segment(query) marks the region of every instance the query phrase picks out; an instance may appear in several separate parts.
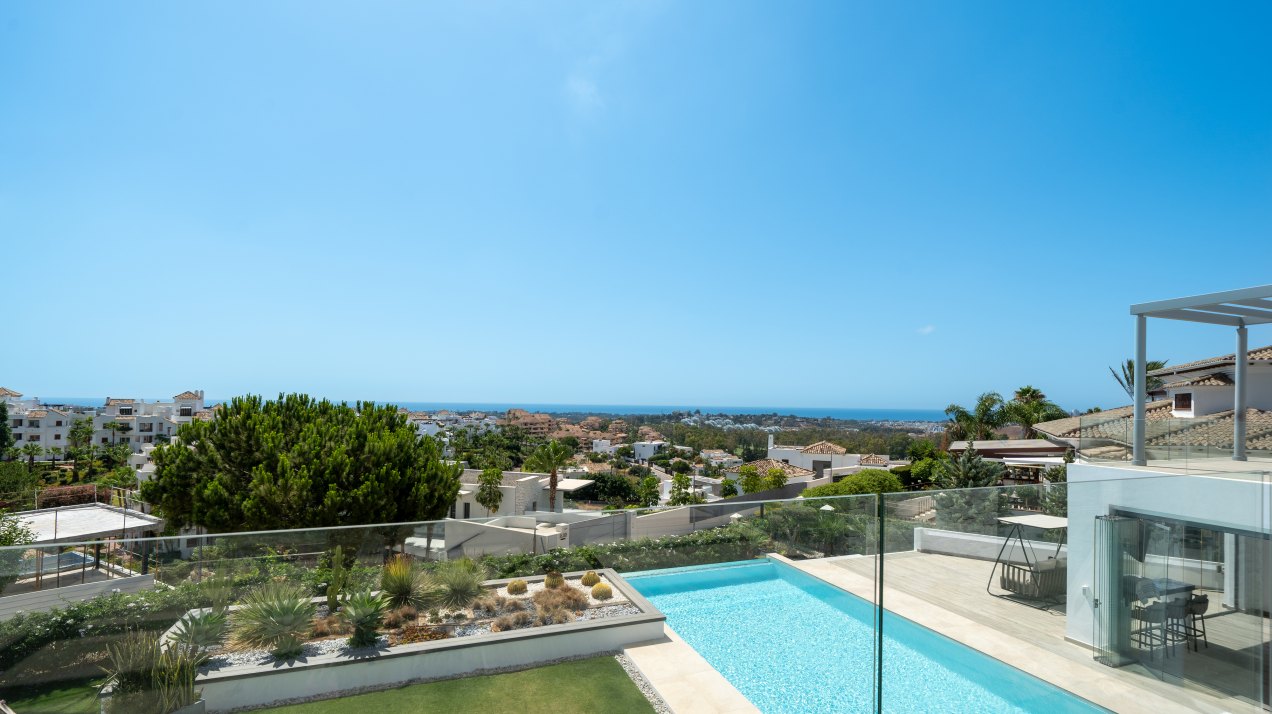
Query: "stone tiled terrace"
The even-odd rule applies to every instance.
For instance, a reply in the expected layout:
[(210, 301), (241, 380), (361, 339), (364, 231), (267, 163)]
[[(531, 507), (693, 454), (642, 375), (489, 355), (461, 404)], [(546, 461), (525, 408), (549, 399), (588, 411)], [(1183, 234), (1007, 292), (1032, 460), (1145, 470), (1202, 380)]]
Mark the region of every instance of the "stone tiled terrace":
[[(1165, 714), (1172, 712), (1225, 712), (1253, 707), (1251, 696), (1257, 697), (1259, 655), (1241, 644), (1263, 641), (1260, 619), (1239, 614), (1208, 620), (1210, 647), (1196, 654), (1176, 648), (1173, 659), (1164, 666), (1186, 668), (1186, 679), (1168, 677), (1162, 680), (1140, 664), (1115, 669), (1096, 662), (1089, 647), (1066, 641), (1063, 605), (1040, 610), (1021, 602), (993, 597), (985, 591), (993, 562), (943, 555), (909, 552), (886, 555), (884, 601), (886, 609), (1114, 711)], [(791, 561), (798, 568), (862, 597), (874, 601), (875, 563), (872, 556)]]

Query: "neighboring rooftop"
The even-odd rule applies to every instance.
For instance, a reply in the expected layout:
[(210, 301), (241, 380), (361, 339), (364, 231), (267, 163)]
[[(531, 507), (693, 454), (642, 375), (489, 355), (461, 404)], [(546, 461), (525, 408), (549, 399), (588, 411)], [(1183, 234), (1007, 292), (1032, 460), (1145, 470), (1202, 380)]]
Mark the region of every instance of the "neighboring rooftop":
[(847, 449), (836, 444), (823, 440), (802, 448), (802, 453), (811, 454), (842, 455), (847, 454)]
[[(1095, 436), (1091, 431), (1103, 425), (1117, 432), (1108, 434), (1122, 441), (1131, 438), (1126, 432), (1124, 420), (1131, 419), (1134, 407), (1129, 405), (1102, 411), (1034, 424), (1034, 430), (1053, 438), (1064, 439)], [(1146, 417), (1149, 421), (1171, 418), (1173, 406), (1171, 400), (1158, 400), (1146, 404)]]
[(23, 396), (22, 394), (13, 390), (4, 387), (0, 387), (0, 397), (6, 397), (19, 398)]
[(35, 533), (35, 543), (75, 542), (93, 539), (128, 535), (135, 536), (147, 531), (160, 531), (165, 521), (151, 515), (102, 504), (87, 504), (25, 511), (14, 514), (19, 520), (26, 523)]
[(775, 459), (766, 459), (768, 458), (754, 461), (735, 467), (730, 471), (738, 471), (744, 466), (752, 466), (756, 468), (761, 475), (765, 475), (768, 470), (775, 468), (780, 469), (786, 473), (788, 477), (805, 476), (814, 475), (816, 472)]
[[(1159, 377), (1219, 367), (1231, 366), (1235, 364), (1235, 353), (1197, 360), (1166, 367), (1148, 372), (1149, 376)], [(1248, 363), (1272, 362), (1272, 346), (1253, 348), (1247, 352)]]

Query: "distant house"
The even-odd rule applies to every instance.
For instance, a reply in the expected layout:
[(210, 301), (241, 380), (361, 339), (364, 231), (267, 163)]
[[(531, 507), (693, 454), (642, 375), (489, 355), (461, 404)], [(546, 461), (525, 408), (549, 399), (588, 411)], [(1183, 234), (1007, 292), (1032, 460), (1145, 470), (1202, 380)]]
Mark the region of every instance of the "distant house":
[(741, 483), (738, 473), (743, 466), (753, 466), (761, 476), (765, 476), (772, 469), (780, 469), (787, 475), (787, 483), (811, 482), (821, 477), (814, 471), (783, 461), (767, 458), (746, 463), (730, 469), (730, 477), (738, 482), (739, 489), (741, 492)]
[(712, 449), (710, 450), (703, 450), (700, 454), (705, 461), (714, 466), (727, 469), (742, 465), (744, 460), (727, 451), (719, 449)]
[[(548, 474), (507, 470), (503, 474), (500, 489), (503, 495), (499, 508), (489, 513), (476, 501), (481, 471), (476, 469), (465, 469), (460, 478), (460, 489), (455, 502), (450, 508), (449, 517), (455, 519), (468, 519), (498, 516), (520, 516), (531, 512), (548, 511)], [(562, 511), (565, 498), (571, 492), (592, 483), (592, 480), (559, 477), (555, 511)]]
[(844, 447), (826, 441), (822, 441), (806, 446), (786, 446), (774, 444), (774, 437), (770, 435), (767, 455), (770, 459), (790, 464), (815, 473), (820, 478), (826, 470), (847, 468), (861, 465), (861, 455), (848, 453)]
[(655, 456), (661, 449), (667, 445), (665, 441), (658, 440), (656, 441), (639, 441), (632, 444), (634, 453), (634, 458), (638, 461), (647, 461)]

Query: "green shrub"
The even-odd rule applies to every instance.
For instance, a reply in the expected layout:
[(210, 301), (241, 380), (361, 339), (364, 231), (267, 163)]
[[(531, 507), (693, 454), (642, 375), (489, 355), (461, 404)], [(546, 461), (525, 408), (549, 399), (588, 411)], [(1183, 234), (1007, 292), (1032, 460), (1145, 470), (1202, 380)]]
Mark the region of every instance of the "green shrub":
[(821, 497), (890, 493), (904, 491), (905, 487), (895, 473), (879, 469), (866, 469), (847, 476), (838, 482), (806, 489), (800, 494), (804, 499)]
[(199, 612), (191, 612), (179, 620), (173, 634), (174, 641), (195, 648), (207, 648), (220, 643), (225, 633), (228, 620), (226, 612), (212, 609)]
[(450, 609), (461, 609), (467, 607), (476, 599), (484, 593), (483, 583), (486, 579), (485, 568), (469, 559), (442, 562), (429, 576), (437, 589), (433, 602), (442, 607)]
[(559, 572), (548, 572), (545, 577), (544, 582), (545, 588), (554, 589), (563, 587), (565, 584), (564, 576)]
[(594, 585), (591, 590), (592, 597), (598, 600), (607, 600), (613, 597), (611, 586), (606, 583), (602, 582)]
[(309, 633), (316, 608), (306, 592), (297, 586), (284, 583), (267, 583), (249, 594), (234, 614), (231, 632), (231, 643), (237, 647), (257, 649), (268, 649), (275, 658), (280, 660), (291, 659), (300, 655), (304, 637)]
[(378, 637), (378, 630), (383, 622), (388, 603), (379, 595), (374, 595), (368, 590), (349, 596), (346, 600), (340, 614), (343, 619), (353, 628), (353, 633), (347, 643), (352, 647), (369, 647), (375, 645)]
[(584, 574), (581, 579), (581, 583), (583, 586), (590, 587), (601, 581), (600, 578), (595, 572), (590, 570)]
[(528, 588), (526, 581), (519, 579), (515, 579), (507, 583), (506, 589), (509, 595), (520, 595), (526, 593)]

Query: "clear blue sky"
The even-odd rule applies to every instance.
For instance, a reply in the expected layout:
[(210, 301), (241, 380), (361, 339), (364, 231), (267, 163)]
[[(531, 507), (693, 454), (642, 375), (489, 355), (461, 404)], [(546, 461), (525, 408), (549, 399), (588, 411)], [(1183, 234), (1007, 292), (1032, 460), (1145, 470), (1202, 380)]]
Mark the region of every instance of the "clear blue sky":
[[(1106, 368), (1132, 352), (1131, 303), (1272, 282), (1272, 4), (758, 1), (671, 3), (6, 3), (0, 6), (0, 224), (8, 338), (0, 356), (0, 384), (34, 395), (165, 395), (200, 386), (211, 396), (300, 390), (341, 399), (936, 408), (1032, 382), (1069, 409), (1126, 402)], [(1232, 350), (1228, 329), (1154, 324), (1151, 356), (1178, 361)], [(1272, 343), (1272, 331), (1256, 328), (1251, 344)]]

